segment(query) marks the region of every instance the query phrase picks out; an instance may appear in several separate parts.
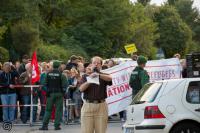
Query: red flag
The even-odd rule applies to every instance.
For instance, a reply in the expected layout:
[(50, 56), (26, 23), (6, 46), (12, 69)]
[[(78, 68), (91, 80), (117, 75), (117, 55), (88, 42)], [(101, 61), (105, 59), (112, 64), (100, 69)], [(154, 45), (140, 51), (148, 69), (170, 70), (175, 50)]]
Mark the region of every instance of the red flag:
[(32, 56), (31, 64), (32, 68), (32, 78), (31, 81), (33, 85), (34, 83), (40, 80), (40, 73), (37, 59), (36, 53), (35, 50)]

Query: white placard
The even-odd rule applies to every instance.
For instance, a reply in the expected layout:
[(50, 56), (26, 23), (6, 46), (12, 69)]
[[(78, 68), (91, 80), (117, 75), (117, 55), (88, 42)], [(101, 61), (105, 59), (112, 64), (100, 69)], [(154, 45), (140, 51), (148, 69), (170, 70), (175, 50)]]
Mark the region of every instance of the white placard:
[[(126, 61), (128, 62), (121, 63), (121, 64), (105, 70), (103, 72), (111, 74), (111, 75), (113, 79), (112, 81), (113, 85), (108, 87), (107, 90), (107, 94), (108, 98), (106, 100), (109, 110), (109, 115), (111, 115), (119, 112), (126, 109), (127, 106), (131, 103), (132, 95), (132, 89), (129, 85), (129, 81), (132, 70), (138, 65), (135, 61)], [(155, 60), (149, 61), (147, 63), (145, 69), (148, 73), (150, 77), (150, 82), (156, 81), (159, 80), (172, 79), (176, 79), (181, 78), (181, 71), (182, 69), (179, 60), (176, 58), (172, 58), (170, 59)]]

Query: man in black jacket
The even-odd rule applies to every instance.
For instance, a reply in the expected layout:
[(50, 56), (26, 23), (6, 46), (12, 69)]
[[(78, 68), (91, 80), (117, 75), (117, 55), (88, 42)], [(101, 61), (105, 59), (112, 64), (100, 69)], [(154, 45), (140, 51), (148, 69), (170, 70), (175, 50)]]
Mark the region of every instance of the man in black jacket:
[[(16, 90), (14, 86), (15, 84), (15, 82), (18, 77), (18, 73), (14, 72), (16, 71), (11, 71), (11, 66), (9, 62), (5, 62), (3, 66), (3, 71), (0, 75), (0, 79), (1, 93), (1, 97), (2, 105), (15, 105), (16, 103)], [(12, 122), (14, 120), (15, 116), (15, 111), (16, 107), (10, 107), (7, 106), (3, 107), (3, 121), (6, 122)]]

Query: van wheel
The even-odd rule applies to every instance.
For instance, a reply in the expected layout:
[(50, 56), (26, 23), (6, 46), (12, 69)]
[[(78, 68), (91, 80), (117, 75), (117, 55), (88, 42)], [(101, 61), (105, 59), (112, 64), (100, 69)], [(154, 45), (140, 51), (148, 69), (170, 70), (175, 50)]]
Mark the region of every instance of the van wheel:
[(183, 124), (179, 124), (173, 128), (171, 132), (169, 133), (200, 133), (200, 128), (197, 124), (193, 123), (185, 123)]

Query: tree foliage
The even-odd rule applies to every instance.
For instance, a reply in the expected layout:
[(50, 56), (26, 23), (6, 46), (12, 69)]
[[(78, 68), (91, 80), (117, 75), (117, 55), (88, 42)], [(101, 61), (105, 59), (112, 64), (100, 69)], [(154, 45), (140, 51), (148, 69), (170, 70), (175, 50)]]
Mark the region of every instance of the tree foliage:
[(37, 29), (33, 28), (33, 27), (30, 23), (26, 22), (19, 22), (17, 23), (11, 27), (11, 35), (13, 44), (13, 48), (17, 51), (15, 52), (21, 53), (21, 56), (25, 54), (30, 54), (30, 52), (36, 48), (39, 43), (39, 38), (38, 34), (39, 36)]
[[(40, 59), (50, 59), (51, 54), (41, 54), (44, 53), (52, 53), (52, 57), (59, 58), (68, 58), (70, 54), (74, 54), (81, 55), (87, 58), (97, 55), (107, 58), (116, 57), (128, 57), (124, 49), (124, 45), (131, 43), (135, 43), (138, 50), (138, 54), (143, 54), (154, 59), (157, 48), (163, 47), (168, 58), (175, 52), (184, 53), (196, 49), (199, 44), (199, 33), (200, 29), (199, 14), (192, 6), (191, 0), (170, 0), (165, 4), (175, 7), (176, 9), (165, 6), (158, 7), (149, 4), (151, 0), (140, 0), (136, 3), (133, 3), (128, 0), (46, 0), (35, 0), (31, 1), (23, 0), (1, 0), (0, 17), (0, 45), (6, 49), (7, 49), (10, 56), (10, 59), (15, 60), (24, 54), (29, 54), (35, 49), (39, 50)], [(187, 46), (191, 43), (190, 47)], [(54, 50), (58, 52), (53, 52)]]
[(194, 41), (196, 41), (200, 46), (200, 16), (199, 12), (197, 8), (193, 7), (193, 0), (177, 0), (174, 5), (174, 6), (177, 10), (180, 15), (180, 16), (183, 20), (185, 22), (189, 25), (193, 32), (193, 37)]
[[(86, 51), (90, 56), (96, 55), (98, 53), (98, 55), (106, 57), (111, 57), (115, 55), (118, 49), (122, 47), (128, 40), (130, 37), (129, 27), (131, 22), (131, 5), (129, 1), (130, 0), (105, 0), (99, 1), (93, 0), (87, 1), (89, 0), (79, 0), (81, 1), (71, 2), (71, 12), (68, 17), (72, 19), (69, 23), (70, 26), (67, 29), (68, 33), (81, 43), (81, 45)], [(97, 52), (96, 50), (100, 50)]]
[[(89, 56), (99, 55), (105, 57), (111, 57), (118, 53), (118, 49), (123, 47), (124, 44), (130, 40), (131, 34), (129, 30), (129, 27), (131, 23), (131, 7), (132, 5), (129, 0), (104, 0), (100, 1), (92, 0), (84, 0), (76, 1), (72, 0), (56, 1), (44, 0), (41, 2), (39, 2), (39, 8), (41, 16), (43, 23), (40, 27), (41, 33), (40, 37), (42, 37), (44, 41), (48, 43), (61, 44), (63, 45), (62, 41), (64, 36), (67, 35), (67, 37), (72, 38), (75, 40), (74, 42), (76, 46), (78, 46), (85, 50)], [(65, 43), (66, 47), (72, 44)]]
[(158, 30), (157, 25), (158, 24), (154, 23), (150, 16), (147, 15), (148, 8), (144, 7), (140, 4), (136, 4), (133, 8), (132, 15), (132, 23), (131, 27), (132, 31), (132, 39), (131, 41), (135, 43), (139, 52), (137, 53), (145, 55), (149, 57), (153, 58), (153, 56), (151, 50), (154, 49), (155, 45), (155, 40), (158, 39), (159, 35), (160, 34), (156, 31)]
[(9, 55), (8, 50), (2, 47), (0, 47), (0, 62), (5, 62), (9, 60)]
[(7, 28), (6, 26), (1, 26), (0, 29), (0, 40), (4, 39), (3, 38), (4, 33), (6, 32)]
[(190, 29), (187, 25), (187, 24), (183, 22), (175, 8), (168, 6), (164, 6), (162, 7), (161, 7), (159, 12), (155, 13), (155, 20), (158, 24), (159, 29), (160, 37), (156, 42), (157, 46), (163, 48), (166, 55), (166, 57), (172, 57), (174, 53), (179, 53), (182, 55), (186, 54), (189, 47), (192, 43), (192, 33)]
[(67, 58), (70, 57), (70, 52), (66, 50), (62, 47), (57, 45), (52, 45), (42, 44), (41, 43), (40, 48), (37, 49), (37, 52), (38, 60), (48, 61), (53, 60), (59, 60), (66, 61)]

